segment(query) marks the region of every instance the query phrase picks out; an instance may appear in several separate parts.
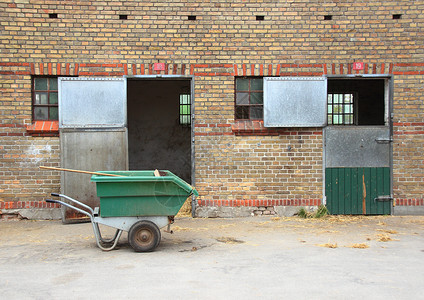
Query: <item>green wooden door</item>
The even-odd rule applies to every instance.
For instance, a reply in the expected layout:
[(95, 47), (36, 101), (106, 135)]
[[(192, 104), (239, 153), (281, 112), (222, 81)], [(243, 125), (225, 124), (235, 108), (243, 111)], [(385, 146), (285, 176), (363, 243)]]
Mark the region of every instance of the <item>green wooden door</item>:
[(327, 208), (331, 214), (350, 214), (379, 215), (391, 213), (391, 202), (387, 201), (375, 200), (380, 196), (390, 196), (390, 168), (386, 167), (373, 167), (369, 168), (365, 167), (353, 168), (350, 167), (344, 168), (335, 167), (337, 168), (326, 168), (325, 173)]

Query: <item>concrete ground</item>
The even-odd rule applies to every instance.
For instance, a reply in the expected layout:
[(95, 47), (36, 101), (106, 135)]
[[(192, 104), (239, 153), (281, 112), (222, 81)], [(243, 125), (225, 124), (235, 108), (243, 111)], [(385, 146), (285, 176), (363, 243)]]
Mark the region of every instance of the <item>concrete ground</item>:
[(2, 299), (232, 299), (424, 299), (424, 217), (381, 216), (377, 217), (330, 217), (323, 219), (313, 219), (258, 217), (231, 219), (202, 219), (178, 218), (173, 226), (174, 234), (162, 233), (162, 241), (154, 253), (135, 253), (127, 243), (126, 233), (121, 237), (119, 248), (110, 252), (102, 252), (96, 245), (90, 223), (62, 225), (60, 221), (18, 221), (0, 222), (0, 290)]

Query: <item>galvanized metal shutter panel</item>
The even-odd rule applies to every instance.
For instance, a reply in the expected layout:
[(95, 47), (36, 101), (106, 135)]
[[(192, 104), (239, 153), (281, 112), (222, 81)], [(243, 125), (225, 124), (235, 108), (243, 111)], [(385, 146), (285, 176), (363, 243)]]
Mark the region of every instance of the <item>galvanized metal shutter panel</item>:
[(59, 128), (121, 128), (126, 126), (126, 78), (59, 78)]
[(327, 122), (327, 79), (323, 77), (288, 77), (268, 78), (264, 78), (264, 127), (324, 127)]

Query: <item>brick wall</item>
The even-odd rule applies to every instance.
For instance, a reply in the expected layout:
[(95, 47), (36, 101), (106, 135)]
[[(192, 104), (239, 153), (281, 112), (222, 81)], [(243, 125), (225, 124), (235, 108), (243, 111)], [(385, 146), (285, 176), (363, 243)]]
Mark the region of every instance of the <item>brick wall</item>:
[[(58, 190), (59, 174), (37, 170), (39, 164), (59, 166), (59, 143), (57, 134), (36, 134), (28, 132), (27, 127), (31, 125), (31, 75), (128, 76), (162, 73), (194, 76), (196, 160), (196, 185), (201, 193), (200, 204), (237, 206), (310, 205), (319, 204), (322, 198), (322, 130), (317, 128), (268, 130), (260, 123), (234, 123), (234, 76), (318, 76), (338, 74), (392, 74), (394, 79), (394, 191), (398, 204), (423, 204), (423, 182), (422, 161), (424, 125), (423, 106), (424, 44), (424, 6), (415, 1), (288, 1), (173, 1), (92, 1), (66, 2), (7, 0), (0, 3), (0, 117), (0, 210), (20, 202), (30, 206), (31, 201), (41, 201), (46, 193)], [(156, 61), (166, 63), (166, 70), (155, 72), (153, 66)], [(356, 71), (351, 67), (354, 61), (365, 62), (364, 70)], [(393, 19), (394, 14), (401, 14), (401, 19)], [(127, 20), (121, 20), (118, 15), (127, 15)], [(265, 16), (263, 21), (256, 20), (256, 16)], [(49, 14), (57, 14), (57, 18), (49, 18)], [(196, 16), (196, 20), (188, 20), (188, 16)], [(331, 20), (324, 20), (324, 16), (332, 16)]]

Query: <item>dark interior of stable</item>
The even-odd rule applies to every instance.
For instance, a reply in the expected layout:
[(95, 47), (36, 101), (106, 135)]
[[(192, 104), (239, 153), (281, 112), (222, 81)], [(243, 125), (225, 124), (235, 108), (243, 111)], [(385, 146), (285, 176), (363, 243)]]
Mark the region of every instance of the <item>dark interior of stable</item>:
[(181, 124), (181, 95), (190, 95), (190, 80), (184, 79), (128, 79), (127, 84), (127, 109), (129, 170), (169, 170), (187, 182), (191, 183), (191, 128), (189, 124)]
[(336, 93), (345, 94), (350, 93), (354, 94), (355, 118), (355, 125), (385, 125), (385, 79), (328, 79), (328, 93)]

